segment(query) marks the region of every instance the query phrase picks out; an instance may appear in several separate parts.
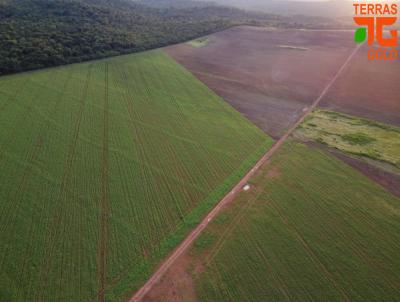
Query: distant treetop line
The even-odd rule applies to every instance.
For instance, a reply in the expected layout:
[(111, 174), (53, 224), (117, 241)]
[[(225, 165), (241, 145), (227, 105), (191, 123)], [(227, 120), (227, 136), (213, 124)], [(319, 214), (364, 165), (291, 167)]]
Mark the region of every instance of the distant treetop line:
[(309, 20), (304, 24), (290, 18), (244, 11), (238, 9), (197, 3), (188, 1), (185, 6), (181, 0), (151, 0), (147, 6), (144, 1), (114, 0), (2, 0), (0, 4), (0, 75), (78, 62), (151, 49), (185, 41), (239, 24), (268, 25), (289, 27), (310, 26)]

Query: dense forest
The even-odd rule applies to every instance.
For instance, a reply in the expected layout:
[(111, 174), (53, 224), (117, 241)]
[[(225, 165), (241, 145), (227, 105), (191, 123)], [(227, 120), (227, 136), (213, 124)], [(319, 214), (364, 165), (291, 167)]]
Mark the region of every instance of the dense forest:
[(76, 62), (149, 49), (183, 41), (226, 28), (234, 24), (260, 20), (267, 17), (248, 13), (235, 9), (202, 6), (197, 7), (161, 9), (123, 0), (16, 0), (2, 0), (0, 4), (0, 74), (4, 74)]
[(148, 4), (143, 0), (136, 1), (124, 0), (0, 0), (0, 75), (22, 71), (77, 62), (150, 49), (184, 41), (240, 24), (265, 25), (292, 27), (306, 27), (308, 24), (300, 24), (293, 18), (287, 18), (214, 5), (209, 3), (200, 3), (178, 0), (149, 0)]

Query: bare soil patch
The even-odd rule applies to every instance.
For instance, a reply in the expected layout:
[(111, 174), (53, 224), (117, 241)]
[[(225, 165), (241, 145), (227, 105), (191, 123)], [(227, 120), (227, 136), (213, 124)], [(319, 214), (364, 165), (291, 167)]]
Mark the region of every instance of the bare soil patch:
[(280, 177), (282, 172), (281, 171), (279, 166), (275, 166), (273, 167), (266, 173), (266, 177), (269, 179), (273, 179), (278, 178)]
[(170, 268), (158, 283), (155, 284), (150, 292), (143, 298), (142, 302), (158, 302), (162, 301), (175, 302), (196, 302), (197, 300), (195, 292), (194, 283), (190, 272), (190, 268), (193, 264), (194, 260), (186, 253), (177, 259), (177, 260)]
[[(184, 44), (172, 46), (166, 49), (169, 54), (193, 73), (204, 83), (274, 138), (278, 138), (301, 116), (303, 109), (311, 104), (321, 93), (355, 47), (351, 32), (288, 30), (278, 30), (243, 26), (229, 29), (209, 36), (211, 43), (205, 47), (195, 48)], [(282, 44), (290, 46), (282, 48)]]
[[(351, 51), (355, 47), (352, 31), (312, 30), (281, 30), (243, 26), (229, 29), (209, 36), (210, 44), (205, 47), (197, 48), (184, 44), (168, 47), (166, 51), (194, 74), (204, 83), (262, 129), (275, 138), (280, 137), (284, 131), (292, 125), (301, 114), (302, 109), (313, 101), (329, 81)], [(400, 62), (369, 61), (367, 56), (368, 46), (364, 45), (322, 101), (321, 107), (369, 118), (400, 126)]]
[(400, 60), (396, 61), (369, 61), (367, 52), (369, 47), (365, 44), (356, 55), (347, 69), (337, 81), (321, 103), (321, 107), (343, 112), (372, 119), (386, 123), (396, 125), (400, 125)]

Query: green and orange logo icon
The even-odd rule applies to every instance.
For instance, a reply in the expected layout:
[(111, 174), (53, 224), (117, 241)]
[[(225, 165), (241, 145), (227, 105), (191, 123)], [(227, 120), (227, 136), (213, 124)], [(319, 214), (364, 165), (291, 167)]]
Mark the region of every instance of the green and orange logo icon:
[(360, 44), (366, 41), (370, 47), (368, 51), (368, 60), (379, 60), (392, 61), (400, 58), (400, 52), (397, 48), (398, 44), (398, 31), (394, 27), (398, 19), (398, 4), (382, 3), (373, 3), (369, 2), (365, 3), (358, 2), (353, 3), (354, 11), (354, 21), (359, 27), (355, 32), (354, 39), (356, 43)]
[(376, 41), (380, 46), (385, 47), (397, 47), (397, 30), (390, 30), (391, 38), (385, 38), (383, 34), (384, 32), (384, 26), (394, 25), (397, 21), (397, 17), (354, 17), (354, 21), (355, 21), (357, 25), (366, 26), (357, 29), (355, 33), (355, 43), (363, 43), (368, 37), (368, 44), (371, 45)]

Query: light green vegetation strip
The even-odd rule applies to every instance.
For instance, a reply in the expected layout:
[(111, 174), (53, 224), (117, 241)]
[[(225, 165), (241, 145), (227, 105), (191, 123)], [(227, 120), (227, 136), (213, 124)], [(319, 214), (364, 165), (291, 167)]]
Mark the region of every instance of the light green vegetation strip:
[(295, 135), (300, 138), (311, 139), (346, 152), (352, 154), (385, 162), (400, 168), (400, 128), (383, 124), (373, 121), (331, 111), (315, 110), (307, 119), (297, 131)]
[(0, 78), (0, 220), (0, 301), (93, 301), (104, 296), (107, 301), (125, 300), (145, 281), (157, 264), (220, 199), (272, 144), (272, 140), (198, 81), (192, 75), (161, 51), (149, 52)]
[(205, 272), (195, 276), (198, 301), (396, 301), (400, 295), (400, 257), (400, 199), (388, 193), (379, 186), (335, 158), (315, 149), (296, 143), (287, 143), (264, 169), (264, 171), (253, 179), (251, 190), (240, 194), (237, 200), (211, 224), (197, 241), (191, 251), (192, 257), (204, 266), (196, 270)]
[(187, 42), (187, 44), (192, 46), (193, 47), (198, 48), (206, 46), (210, 43), (210, 39), (208, 38), (200, 38)]
[(306, 51), (310, 49), (310, 48), (296, 46), (286, 45), (277, 45), (278, 48), (291, 50), (295, 50)]

